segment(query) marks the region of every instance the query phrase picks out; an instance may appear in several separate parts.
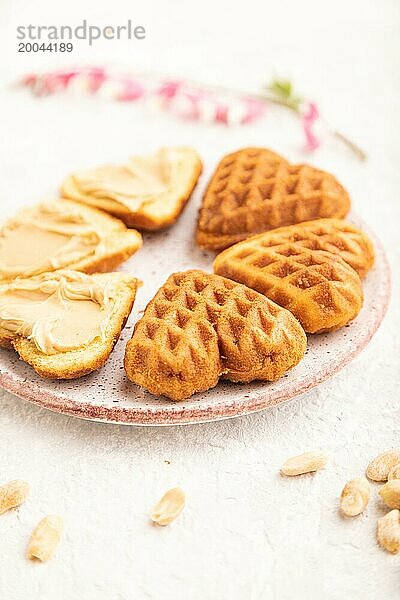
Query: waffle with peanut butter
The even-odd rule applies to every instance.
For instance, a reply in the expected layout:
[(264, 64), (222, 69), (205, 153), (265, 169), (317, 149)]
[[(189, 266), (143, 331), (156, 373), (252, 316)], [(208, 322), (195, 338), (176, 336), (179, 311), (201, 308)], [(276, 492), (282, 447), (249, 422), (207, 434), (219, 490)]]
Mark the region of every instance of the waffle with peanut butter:
[(62, 196), (103, 210), (121, 219), (129, 227), (152, 231), (168, 227), (177, 220), (190, 197), (195, 187), (202, 170), (202, 163), (196, 151), (189, 147), (165, 147), (148, 156), (133, 156), (123, 165), (110, 164), (72, 174), (63, 182), (61, 190)]
[(130, 380), (157, 395), (163, 395), (174, 401), (185, 399), (195, 393), (204, 391), (215, 386), (221, 377), (237, 382), (249, 382), (253, 380), (275, 381), (300, 361), (306, 351), (306, 335), (297, 320), (287, 311), (268, 299), (247, 287), (224, 278), (197, 270), (172, 274), (148, 305), (142, 318), (136, 325), (132, 338), (127, 344), (125, 358), (125, 370)]
[(345, 217), (351, 207), (348, 193), (333, 175), (305, 164), (297, 165), (291, 164), (279, 154), (263, 148), (245, 148), (224, 157), (219, 164), (207, 188), (199, 214), (196, 238), (199, 246), (213, 250), (221, 250), (253, 235), (280, 227), (314, 219), (330, 217), (341, 218)]
[(54, 272), (63, 268), (88, 273), (111, 271), (141, 248), (142, 244), (142, 235), (137, 231), (128, 228), (120, 221), (103, 212), (72, 201), (49, 200), (23, 209), (6, 221), (0, 230), (0, 281), (7, 281), (19, 277), (31, 277), (47, 272)]
[[(356, 266), (362, 274), (369, 268), (372, 258), (361, 250), (360, 239), (364, 240), (360, 233), (333, 233), (335, 226), (323, 222), (319, 227), (318, 220), (312, 223), (301, 224), (265, 233), (248, 239), (225, 250), (217, 256), (214, 262), (214, 271), (218, 274), (244, 284), (261, 293), (288, 310), (299, 320), (305, 330), (310, 333), (319, 333), (337, 329), (347, 324), (358, 314), (362, 306), (363, 296), (361, 281), (359, 275), (349, 264)], [(336, 248), (334, 252), (328, 251), (333, 244)]]
[(46, 273), (30, 278), (19, 278), (7, 283), (0, 284), (0, 346), (16, 350), (22, 360), (31, 365), (40, 376), (53, 379), (71, 379), (80, 377), (100, 368), (104, 365), (118, 339), (132, 308), (140, 281), (129, 275), (122, 273), (105, 273), (89, 275), (76, 271), (63, 270), (52, 273)]

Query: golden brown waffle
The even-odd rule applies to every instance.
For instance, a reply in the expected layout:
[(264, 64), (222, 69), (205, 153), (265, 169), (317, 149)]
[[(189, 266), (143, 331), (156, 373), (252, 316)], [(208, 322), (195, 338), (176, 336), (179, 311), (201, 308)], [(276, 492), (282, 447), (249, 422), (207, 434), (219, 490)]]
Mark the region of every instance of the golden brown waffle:
[(257, 252), (260, 246), (283, 253), (288, 253), (287, 244), (296, 244), (296, 248), (301, 247), (305, 249), (326, 251), (338, 255), (358, 273), (363, 278), (374, 264), (374, 250), (372, 242), (366, 234), (347, 221), (340, 219), (318, 219), (272, 230), (247, 239), (245, 248), (253, 248)]
[(205, 193), (199, 215), (197, 233), (197, 241), (200, 246), (214, 250), (221, 250), (250, 236), (279, 227), (319, 218), (330, 217), (342, 218), (349, 212), (350, 200), (347, 192), (334, 176), (328, 173), (307, 165), (293, 165), (279, 155), (269, 150), (260, 148), (245, 148), (224, 157), (219, 164), (211, 180)]
[[(352, 267), (336, 254), (318, 249), (319, 245), (314, 243), (313, 236), (300, 225), (259, 235), (237, 244), (219, 254), (214, 263), (214, 272), (244, 284), (261, 293), (288, 310), (299, 320), (305, 330), (310, 333), (319, 333), (337, 329), (345, 325), (355, 317), (362, 307), (363, 295), (360, 277)], [(285, 239), (288, 230), (292, 230), (290, 242)], [(298, 237), (292, 232), (298, 227)], [(354, 258), (353, 253), (347, 250), (347, 254)]]
[(247, 382), (257, 379), (271, 381), (277, 379), (300, 361), (306, 351), (306, 337), (300, 325), (290, 313), (256, 292), (234, 282), (218, 276), (195, 270), (171, 275), (148, 305), (142, 318), (136, 325), (134, 333), (126, 348), (125, 367), (129, 379), (157, 395), (163, 395), (173, 400), (180, 400), (215, 386), (220, 376), (234, 381)]

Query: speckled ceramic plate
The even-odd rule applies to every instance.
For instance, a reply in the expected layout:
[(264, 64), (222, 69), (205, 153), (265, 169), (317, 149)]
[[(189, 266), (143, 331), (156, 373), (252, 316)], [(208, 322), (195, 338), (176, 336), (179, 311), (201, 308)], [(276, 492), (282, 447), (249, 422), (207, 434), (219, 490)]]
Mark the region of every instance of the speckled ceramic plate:
[[(144, 248), (122, 266), (122, 270), (131, 272), (144, 281), (144, 285), (139, 291), (133, 312), (127, 325), (106, 364), (100, 371), (79, 379), (70, 381), (54, 381), (42, 379), (12, 351), (0, 350), (0, 385), (16, 395), (51, 410), (87, 419), (139, 425), (167, 425), (211, 421), (251, 413), (288, 400), (309, 390), (337, 372), (365, 347), (383, 319), (390, 295), (390, 270), (380, 241), (370, 233), (375, 241), (376, 257), (375, 265), (364, 281), (365, 302), (362, 310), (354, 322), (334, 333), (308, 336), (308, 352), (299, 365), (275, 383), (254, 383), (249, 385), (221, 382), (215, 388), (177, 404), (154, 396), (128, 381), (123, 368), (123, 359), (126, 342), (131, 337), (132, 327), (147, 303), (171, 272), (193, 268), (199, 268), (210, 271), (214, 254), (199, 250), (195, 245), (193, 228), (196, 219), (197, 205), (193, 198), (177, 225), (166, 232), (145, 235)], [(359, 218), (353, 217), (352, 221), (369, 231)]]

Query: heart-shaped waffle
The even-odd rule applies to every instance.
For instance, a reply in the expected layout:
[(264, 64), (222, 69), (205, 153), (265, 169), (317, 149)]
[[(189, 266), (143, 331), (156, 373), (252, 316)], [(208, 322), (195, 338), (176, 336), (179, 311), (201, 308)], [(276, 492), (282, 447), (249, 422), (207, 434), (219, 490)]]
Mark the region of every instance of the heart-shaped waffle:
[[(369, 260), (360, 260), (358, 244), (355, 248), (349, 243), (344, 243), (345, 235), (332, 234), (331, 228), (325, 228), (326, 233), (324, 238), (324, 224), (317, 227), (318, 221), (314, 221), (315, 226), (310, 223), (280, 229), (252, 237), (225, 250), (216, 257), (214, 264), (215, 273), (244, 284), (261, 293), (288, 310), (299, 320), (305, 330), (310, 333), (319, 333), (337, 329), (345, 325), (355, 317), (362, 307), (363, 295), (360, 277), (354, 269), (340, 257), (339, 246), (341, 245), (344, 257), (355, 264), (358, 262), (361, 271), (366, 271)], [(318, 248), (334, 244), (335, 240), (336, 254)], [(349, 237), (350, 242), (354, 242), (354, 237)]]
[(293, 165), (279, 155), (269, 150), (260, 148), (245, 148), (224, 157), (218, 165), (205, 193), (199, 215), (196, 238), (199, 245), (207, 249), (221, 250), (230, 246), (255, 234), (279, 227), (319, 218), (330, 217), (341, 218), (346, 216), (350, 207), (349, 195), (333, 175), (307, 165)]
[(305, 249), (326, 251), (338, 255), (358, 273), (361, 278), (365, 276), (374, 263), (374, 250), (372, 242), (366, 234), (349, 222), (341, 219), (318, 219), (276, 229), (248, 238), (242, 247), (258, 252), (265, 253), (265, 247), (287, 256), (288, 250), (288, 244), (295, 244), (296, 251), (301, 247)]
[(194, 270), (171, 275), (148, 305), (142, 318), (136, 325), (132, 338), (127, 345), (125, 357), (125, 370), (130, 380), (157, 395), (163, 395), (173, 400), (180, 400), (215, 386), (221, 376), (234, 381), (247, 382), (257, 379), (271, 381), (277, 379), (299, 362), (306, 350), (306, 337), (299, 323), (291, 314), (263, 296), (245, 286), (216, 275)]

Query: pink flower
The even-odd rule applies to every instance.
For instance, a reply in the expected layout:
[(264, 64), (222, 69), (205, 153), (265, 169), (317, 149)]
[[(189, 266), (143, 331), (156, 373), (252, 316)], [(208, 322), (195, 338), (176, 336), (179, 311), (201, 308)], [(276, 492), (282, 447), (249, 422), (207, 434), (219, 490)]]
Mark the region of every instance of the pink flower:
[(248, 97), (242, 100), (245, 108), (245, 113), (241, 121), (244, 125), (245, 124), (249, 123), (257, 119), (262, 116), (266, 108), (266, 103), (254, 98)]
[(166, 80), (168, 81), (163, 82), (156, 92), (157, 95), (166, 100), (169, 100), (175, 97), (178, 91), (182, 84), (182, 81), (172, 81)]
[(215, 114), (214, 118), (216, 122), (222, 123), (224, 124), (228, 124), (229, 114), (229, 107), (224, 104), (217, 103), (215, 107)]
[(79, 71), (75, 74), (78, 75), (87, 76), (88, 88), (91, 93), (96, 93), (101, 87), (108, 77), (104, 68), (98, 68), (94, 67), (89, 69), (87, 73), (83, 71), (81, 74)]
[(308, 150), (313, 151), (318, 147), (319, 147), (320, 143), (318, 139), (315, 135), (313, 131), (313, 127), (319, 116), (318, 108), (314, 102), (307, 102), (305, 105), (305, 110), (302, 115), (303, 130), (305, 134), (306, 140), (306, 146)]
[(134, 79), (128, 78), (124, 78), (119, 82), (122, 88), (120, 92), (116, 96), (118, 100), (125, 101), (133, 101), (138, 99), (144, 96), (146, 92), (145, 87), (139, 82)]

